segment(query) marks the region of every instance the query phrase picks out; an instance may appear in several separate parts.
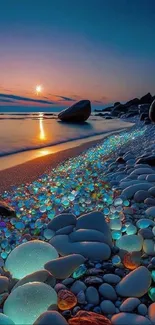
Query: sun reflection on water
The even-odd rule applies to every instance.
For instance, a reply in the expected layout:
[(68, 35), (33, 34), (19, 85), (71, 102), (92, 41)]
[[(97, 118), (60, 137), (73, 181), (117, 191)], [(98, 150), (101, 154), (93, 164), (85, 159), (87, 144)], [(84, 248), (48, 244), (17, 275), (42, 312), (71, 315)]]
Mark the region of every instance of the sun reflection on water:
[(46, 136), (43, 123), (44, 119), (43, 121), (43, 113), (39, 113), (39, 126), (40, 130), (39, 137), (40, 140), (46, 140)]

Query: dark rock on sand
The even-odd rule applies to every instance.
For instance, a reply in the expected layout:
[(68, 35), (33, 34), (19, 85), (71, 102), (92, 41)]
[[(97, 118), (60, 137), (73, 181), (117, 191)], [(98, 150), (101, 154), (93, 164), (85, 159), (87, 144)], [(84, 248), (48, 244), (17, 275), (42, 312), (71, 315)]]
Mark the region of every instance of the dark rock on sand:
[(8, 205), (5, 201), (0, 200), (0, 215), (8, 216), (12, 216), (15, 217), (16, 215), (15, 210), (13, 209), (9, 206)]
[(65, 319), (61, 314), (56, 311), (47, 311), (45, 312), (38, 317), (34, 324), (35, 325), (46, 325), (44, 324), (49, 325), (68, 325), (67, 321)]
[(58, 118), (62, 120), (62, 121), (71, 122), (77, 123), (86, 121), (89, 117), (91, 113), (91, 104), (89, 100), (81, 100), (68, 108), (64, 110), (59, 113)]
[(152, 122), (155, 122), (155, 100), (154, 100), (151, 105), (150, 108), (149, 113), (149, 117)]

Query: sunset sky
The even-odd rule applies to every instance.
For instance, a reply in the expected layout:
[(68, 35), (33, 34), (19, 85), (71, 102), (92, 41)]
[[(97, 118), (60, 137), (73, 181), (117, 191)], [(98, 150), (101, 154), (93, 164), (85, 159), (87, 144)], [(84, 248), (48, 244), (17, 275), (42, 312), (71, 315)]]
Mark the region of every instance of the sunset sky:
[[(49, 107), (58, 105), (67, 106), (81, 99), (89, 99), (95, 104), (106, 104), (118, 101), (125, 101), (135, 97), (139, 97), (148, 92), (155, 94), (155, 44), (154, 40), (155, 30), (155, 0), (150, 0), (0, 0), (0, 107), (13, 105), (26, 106), (40, 105)], [(42, 85), (42, 92), (37, 94), (35, 90), (37, 85)]]

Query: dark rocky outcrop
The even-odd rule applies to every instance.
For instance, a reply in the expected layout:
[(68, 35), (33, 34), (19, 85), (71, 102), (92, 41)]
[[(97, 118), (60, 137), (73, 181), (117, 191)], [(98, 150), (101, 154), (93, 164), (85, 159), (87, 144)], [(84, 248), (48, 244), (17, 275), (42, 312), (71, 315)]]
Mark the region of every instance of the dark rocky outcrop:
[(152, 95), (149, 93), (147, 93), (147, 94), (141, 97), (139, 101), (140, 101), (139, 104), (144, 104), (148, 103), (151, 104), (153, 100), (153, 99)]
[(65, 109), (59, 113), (58, 118), (63, 121), (68, 122), (77, 123), (81, 123), (87, 120), (89, 117), (91, 113), (91, 104), (89, 100), (82, 100), (78, 102), (66, 109)]
[(149, 117), (152, 122), (155, 122), (155, 100), (154, 100), (151, 105), (150, 108), (149, 113)]

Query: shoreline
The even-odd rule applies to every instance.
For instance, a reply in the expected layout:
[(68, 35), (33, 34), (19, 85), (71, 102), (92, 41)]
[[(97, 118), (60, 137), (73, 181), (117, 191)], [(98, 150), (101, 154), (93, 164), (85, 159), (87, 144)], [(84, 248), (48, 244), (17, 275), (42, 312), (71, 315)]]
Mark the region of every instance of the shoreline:
[(101, 142), (106, 138), (111, 135), (119, 133), (131, 128), (132, 127), (128, 127), (113, 131), (114, 132), (107, 132), (103, 134), (101, 138), (85, 142), (76, 146), (74, 140), (72, 144), (73, 146), (64, 150), (57, 151), (53, 153), (42, 156), (20, 164), (16, 165), (12, 167), (0, 170), (0, 195), (5, 191), (10, 190), (12, 186), (18, 186), (24, 183), (28, 183), (33, 181), (46, 172), (49, 172), (53, 168), (54, 168), (59, 164), (68, 159), (79, 155), (86, 150)]

